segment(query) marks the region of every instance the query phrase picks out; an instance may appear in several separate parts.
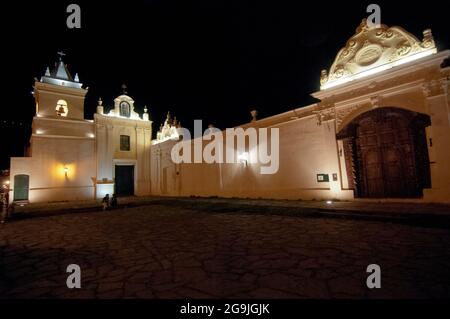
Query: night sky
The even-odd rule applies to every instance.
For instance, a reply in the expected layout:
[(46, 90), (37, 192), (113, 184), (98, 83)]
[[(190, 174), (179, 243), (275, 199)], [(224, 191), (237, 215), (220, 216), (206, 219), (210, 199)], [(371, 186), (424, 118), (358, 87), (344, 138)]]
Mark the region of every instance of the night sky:
[[(98, 97), (102, 97), (105, 106), (112, 106), (113, 98), (120, 95), (123, 82), (128, 86), (128, 94), (134, 98), (139, 113), (148, 105), (155, 131), (164, 119), (168, 109), (180, 120), (183, 126), (190, 128), (194, 119), (203, 119), (204, 125), (211, 124), (223, 129), (247, 122), (251, 119), (249, 111), (256, 108), (262, 118), (315, 102), (308, 94), (318, 90), (321, 69), (329, 68), (339, 50), (352, 35), (366, 13), (366, 6), (374, 1), (340, 1), (331, 5), (325, 1), (314, 1), (307, 5), (302, 1), (186, 1), (158, 0), (136, 1), (60, 1), (16, 1), (12, 4), (2, 4), (2, 64), (3, 100), (0, 113), (1, 149), (0, 168), (9, 168), (9, 156), (21, 156), (29, 137), (29, 128), (35, 109), (32, 94), (33, 77), (41, 78), (47, 66), (53, 66), (58, 57), (56, 53), (61, 50), (68, 54), (64, 59), (72, 75), (79, 74), (80, 79), (89, 89), (85, 105), (85, 118), (91, 119), (96, 108)], [(428, 1), (420, 3), (409, 1), (376, 1), (382, 8), (382, 24), (401, 26), (421, 39), (423, 30), (431, 27), (439, 50), (450, 48), (448, 13), (442, 1)], [(68, 29), (66, 7), (70, 2), (81, 5), (81, 29)]]

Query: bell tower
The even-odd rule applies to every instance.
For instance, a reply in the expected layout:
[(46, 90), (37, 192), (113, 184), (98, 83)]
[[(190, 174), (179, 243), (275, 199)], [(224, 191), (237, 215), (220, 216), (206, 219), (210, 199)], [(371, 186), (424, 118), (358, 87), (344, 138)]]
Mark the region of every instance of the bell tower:
[(82, 83), (79, 82), (78, 74), (73, 78), (69, 72), (66, 65), (63, 60), (64, 53), (58, 51), (59, 61), (55, 65), (51, 72), (48, 66), (45, 73), (40, 80), (36, 80), (34, 86), (34, 95), (36, 103), (36, 116), (41, 117), (79, 119), (84, 119), (84, 101), (87, 90), (82, 88)]

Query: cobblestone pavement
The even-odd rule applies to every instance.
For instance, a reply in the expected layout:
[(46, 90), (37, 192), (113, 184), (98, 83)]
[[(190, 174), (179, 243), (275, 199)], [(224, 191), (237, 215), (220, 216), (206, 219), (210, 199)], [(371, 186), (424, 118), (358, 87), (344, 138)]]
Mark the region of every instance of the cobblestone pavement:
[[(94, 211), (19, 220), (0, 226), (0, 298), (211, 298), (435, 298), (450, 297), (450, 230), (440, 227), (423, 227), (375, 221), (327, 218), (314, 218), (266, 213), (261, 205), (251, 213), (218, 210), (211, 212), (190, 206), (153, 204), (148, 206), (127, 208), (104, 212)], [(382, 288), (370, 290), (366, 287), (366, 266), (374, 263), (380, 265), (382, 270)], [(68, 289), (66, 267), (70, 264), (78, 264), (81, 268), (82, 289)]]

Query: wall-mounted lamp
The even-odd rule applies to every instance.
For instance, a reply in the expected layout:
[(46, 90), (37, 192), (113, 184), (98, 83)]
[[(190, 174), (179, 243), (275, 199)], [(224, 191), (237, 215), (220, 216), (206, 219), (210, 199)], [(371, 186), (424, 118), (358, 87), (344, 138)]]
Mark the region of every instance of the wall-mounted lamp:
[(64, 173), (66, 177), (67, 177), (69, 169), (67, 169), (69, 168), (65, 166), (63, 170), (64, 170)]
[(10, 181), (8, 180), (4, 182), (6, 183), (4, 184), (9, 185), (10, 183)]
[(245, 164), (246, 167), (248, 163), (249, 156), (248, 152), (244, 152), (240, 154), (239, 154), (237, 158), (239, 162)]

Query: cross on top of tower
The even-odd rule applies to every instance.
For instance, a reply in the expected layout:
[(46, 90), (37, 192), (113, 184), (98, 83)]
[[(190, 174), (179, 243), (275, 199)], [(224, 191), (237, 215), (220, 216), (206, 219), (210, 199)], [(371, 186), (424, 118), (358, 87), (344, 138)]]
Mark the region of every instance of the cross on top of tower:
[(56, 53), (59, 55), (59, 61), (62, 61), (63, 56), (67, 55), (63, 52), (61, 51), (60, 51)]
[(127, 87), (124, 83), (121, 87), (122, 88), (122, 92), (125, 96), (127, 93)]

